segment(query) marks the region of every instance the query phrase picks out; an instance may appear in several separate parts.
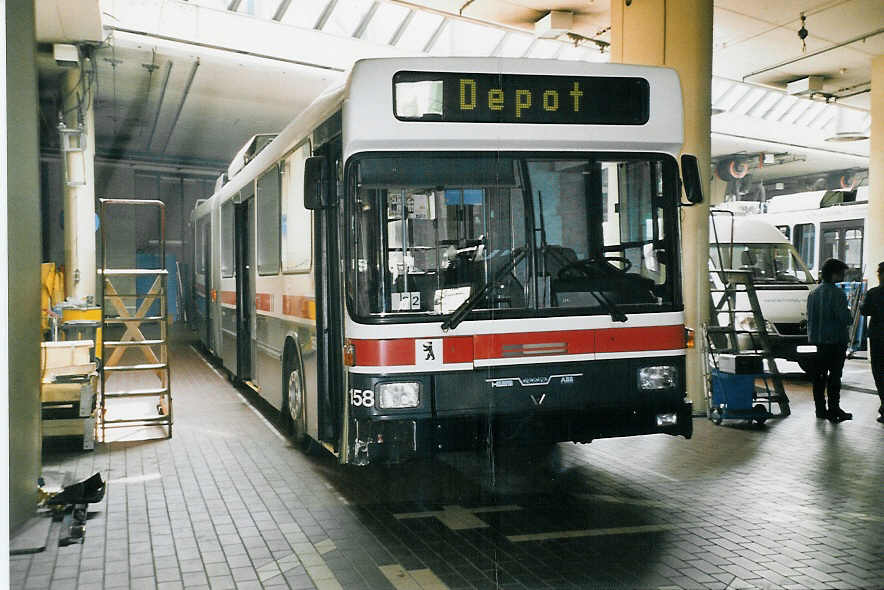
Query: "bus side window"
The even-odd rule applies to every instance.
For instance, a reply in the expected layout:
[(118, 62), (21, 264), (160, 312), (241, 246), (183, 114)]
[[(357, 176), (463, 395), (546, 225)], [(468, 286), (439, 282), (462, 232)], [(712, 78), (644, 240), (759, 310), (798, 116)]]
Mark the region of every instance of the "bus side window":
[(281, 218), (282, 262), (283, 272), (306, 272), (310, 270), (312, 261), (312, 212), (304, 208), (304, 177), (305, 161), (311, 154), (310, 145), (305, 143), (292, 154), (286, 161), (283, 177), (283, 192)]
[(794, 227), (793, 244), (798, 251), (801, 258), (809, 268), (815, 267), (815, 226), (809, 222), (805, 224), (799, 224)]
[(274, 166), (269, 171), (259, 178), (257, 185), (257, 258), (258, 274), (263, 275), (270, 275), (279, 273), (280, 249), (280, 187), (279, 170), (278, 166)]
[(232, 200), (229, 200), (221, 206), (221, 277), (226, 278), (234, 276), (234, 213), (233, 209), (234, 205)]

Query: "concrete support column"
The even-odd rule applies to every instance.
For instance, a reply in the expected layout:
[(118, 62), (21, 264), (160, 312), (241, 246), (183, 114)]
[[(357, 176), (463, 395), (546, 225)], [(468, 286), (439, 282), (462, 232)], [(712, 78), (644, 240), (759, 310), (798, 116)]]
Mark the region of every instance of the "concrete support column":
[(877, 284), (877, 265), (884, 260), (884, 55), (879, 55), (872, 60), (871, 87), (871, 120), (869, 174), (869, 183), (870, 189), (868, 213), (865, 228), (866, 247), (865, 274), (871, 288)]
[(95, 135), (93, 110), (94, 100), (87, 94), (93, 90), (91, 65), (87, 57), (81, 62), (81, 66), (67, 71), (63, 86), (65, 115), (64, 119), (67, 129), (77, 129), (82, 123), (84, 133), (81, 137), (85, 150), (64, 153), (64, 196), (65, 282), (66, 295), (82, 300), (89, 296), (96, 297), (95, 187), (94, 166)]
[(682, 209), (683, 290), (687, 327), (697, 330), (698, 344), (687, 356), (687, 391), (697, 411), (705, 408), (701, 358), (699, 353), (700, 329), (709, 316), (708, 253), (709, 232), (708, 228), (711, 148), (711, 99), (713, 0), (639, 0), (628, 3), (624, 0), (612, 0), (611, 57), (616, 62), (673, 67), (680, 75), (684, 108), (684, 152), (696, 155), (704, 175), (706, 203)]
[(3, 185), (0, 208), (3, 214), (0, 229), (8, 288), (4, 290), (2, 314), (8, 347), (6, 353), (7, 370), (2, 371), (8, 394), (8, 420), (4, 419), (9, 429), (9, 524), (12, 531), (34, 516), (37, 498), (37, 479), (41, 472), (40, 357), (41, 226), (39, 173), (38, 106), (34, 1), (0, 1), (5, 40), (2, 69), (5, 106), (2, 110), (3, 121), (0, 125), (3, 152), (0, 156), (0, 181)]

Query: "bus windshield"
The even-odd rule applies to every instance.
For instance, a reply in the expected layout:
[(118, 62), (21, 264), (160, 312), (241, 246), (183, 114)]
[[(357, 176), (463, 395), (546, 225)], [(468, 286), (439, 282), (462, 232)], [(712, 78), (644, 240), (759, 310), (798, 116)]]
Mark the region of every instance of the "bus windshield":
[[(786, 283), (800, 283), (811, 284), (815, 282), (809, 271), (800, 259), (794, 247), (787, 243), (750, 243), (746, 244), (733, 244), (733, 255), (730, 244), (723, 244), (720, 248), (721, 254), (724, 264), (716, 267), (751, 271), (755, 283), (763, 284)], [(711, 263), (715, 266), (720, 250), (713, 245), (710, 249), (710, 255)]]
[(359, 157), (349, 170), (348, 287), (350, 309), (360, 318), (383, 316), (446, 316), (479, 292), (482, 298), (470, 305), (471, 317), (594, 314), (661, 310), (677, 304), (675, 162), (671, 157), (581, 154), (556, 157), (544, 155), (409, 156), (371, 156)]

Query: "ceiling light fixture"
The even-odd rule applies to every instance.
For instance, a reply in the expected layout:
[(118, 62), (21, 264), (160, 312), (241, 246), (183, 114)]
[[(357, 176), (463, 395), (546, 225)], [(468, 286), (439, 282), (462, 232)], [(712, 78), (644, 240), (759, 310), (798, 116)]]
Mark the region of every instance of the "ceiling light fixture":
[(801, 41), (802, 45), (802, 53), (806, 52), (806, 45), (805, 41), (809, 33), (805, 26), (806, 21), (806, 17), (803, 11), (800, 15), (802, 26), (797, 32), (797, 34)]
[(861, 141), (869, 139), (869, 135), (863, 129), (864, 114), (863, 112), (841, 107), (836, 114), (834, 129), (834, 134), (829, 137), (825, 138), (825, 141), (832, 142), (844, 142)]

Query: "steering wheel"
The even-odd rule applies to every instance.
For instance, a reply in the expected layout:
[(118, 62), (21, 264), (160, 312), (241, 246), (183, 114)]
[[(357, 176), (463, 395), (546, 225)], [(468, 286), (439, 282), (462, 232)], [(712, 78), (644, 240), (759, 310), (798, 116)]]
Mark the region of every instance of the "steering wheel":
[(620, 271), (625, 272), (632, 268), (632, 264), (630, 260), (623, 256), (604, 256), (597, 258), (590, 258), (582, 260), (577, 260), (573, 261), (559, 269), (557, 276), (558, 279), (566, 278), (566, 275), (571, 269), (579, 267), (587, 270), (591, 264), (604, 260), (610, 262), (622, 262), (624, 266)]

